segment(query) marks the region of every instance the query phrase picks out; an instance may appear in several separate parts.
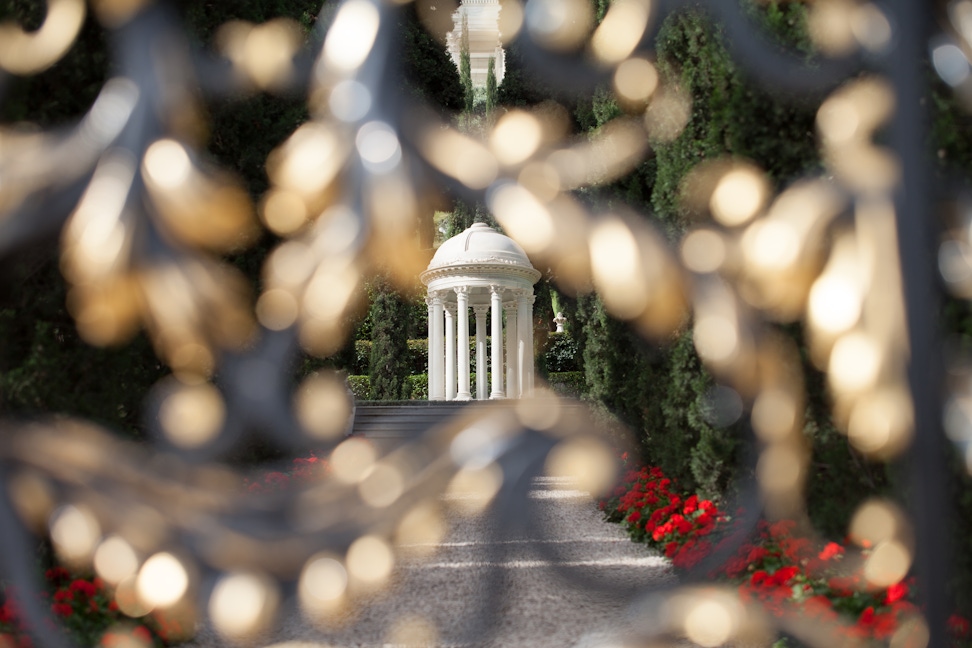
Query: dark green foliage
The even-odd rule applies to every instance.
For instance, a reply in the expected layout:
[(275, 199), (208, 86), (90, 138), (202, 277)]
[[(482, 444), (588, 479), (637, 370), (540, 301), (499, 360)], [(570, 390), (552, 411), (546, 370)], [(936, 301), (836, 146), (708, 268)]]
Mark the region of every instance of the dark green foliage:
[(428, 400), (428, 375), (425, 373), (407, 376), (403, 387), (403, 391), (401, 396), (402, 400)]
[[(27, 121), (45, 127), (70, 123), (81, 117), (91, 106), (109, 75), (109, 53), (105, 33), (90, 11), (76, 40), (62, 59), (40, 74), (27, 77), (12, 77), (4, 91), (3, 100), (0, 104), (0, 123)], [(9, 0), (0, 4), (0, 22), (10, 19), (16, 20), (27, 29), (37, 29), (45, 16), (44, 3), (38, 0)]]
[(488, 63), (485, 102), (485, 107), (487, 114), (491, 113), (495, 108), (497, 104), (497, 84), (495, 70), (495, 58), (490, 56)]
[(583, 372), (579, 371), (569, 371), (567, 372), (558, 372), (548, 374), (547, 381), (552, 389), (558, 394), (562, 396), (578, 399), (582, 398), (586, 392), (586, 385)]
[[(808, 513), (815, 526), (830, 537), (842, 537), (847, 531), (847, 525), (856, 507), (869, 496), (887, 494), (891, 485), (885, 464), (870, 462), (853, 448), (844, 434), (837, 430), (831, 419), (830, 411), (831, 403), (826, 391), (824, 375), (811, 364), (805, 355), (802, 364), (807, 404), (805, 412), (804, 435), (813, 449), (807, 476), (806, 495)], [(801, 332), (794, 325), (789, 332), (803, 348), (804, 342)]]
[(549, 373), (574, 372), (579, 370), (578, 356), (579, 350), (575, 340), (566, 332), (562, 333), (550, 332), (548, 336), (548, 343), (542, 356), (545, 369)]
[(348, 386), (356, 400), (369, 400), (371, 397), (371, 390), (369, 376), (365, 375), (349, 375), (347, 379)]
[(183, 16), (189, 27), (189, 35), (199, 44), (210, 44), (217, 29), (222, 25), (232, 20), (242, 20), (254, 23), (261, 23), (277, 18), (288, 18), (298, 23), (306, 34), (316, 25), (318, 16), (325, 0), (236, 0), (232, 3), (216, 2), (198, 2), (187, 0), (182, 0), (181, 7)]
[(972, 171), (972, 114), (962, 108), (950, 89), (941, 82), (937, 82), (931, 93), (932, 133), (936, 156), (942, 169), (961, 172), (958, 174), (967, 188)]
[(597, 296), (589, 295), (578, 299), (577, 318), (583, 329), (583, 340), (582, 355), (587, 391), (591, 398), (601, 401), (634, 430), (644, 430), (646, 425), (646, 405), (656, 394), (660, 377), (655, 375), (649, 348), (644, 342), (625, 325), (609, 316)]
[(374, 400), (397, 400), (400, 396), (405, 377), (409, 374), (407, 327), (402, 325), (408, 315), (408, 307), (402, 297), (385, 282), (380, 280), (375, 287), (375, 294), (370, 307), (369, 316), (372, 321), (372, 344), (369, 366), (370, 398)]
[[(677, 235), (685, 229), (687, 215), (679, 200), (681, 183), (687, 173), (700, 162), (720, 156), (730, 155), (750, 159), (762, 167), (777, 185), (818, 169), (820, 164), (814, 133), (815, 105), (787, 102), (751, 85), (728, 55), (723, 41), (724, 35), (699, 11), (687, 11), (669, 17), (659, 34), (657, 45), (658, 65), (663, 77), (676, 82), (692, 97), (692, 117), (681, 135), (669, 144), (656, 144), (657, 169), (651, 204), (670, 235)], [(766, 24), (783, 40), (801, 42), (805, 37), (802, 8), (794, 3), (783, 7), (774, 5)]]
[(306, 104), (301, 99), (277, 97), (261, 94), (244, 99), (225, 100), (213, 104), (210, 110), (211, 130), (208, 151), (223, 168), (234, 171), (242, 180), (254, 199), (258, 199), (269, 187), (265, 167), (268, 154), (291, 135), (308, 117)]
[(463, 90), (464, 104), (464, 110), (467, 114), (472, 113), (474, 105), (474, 90), (471, 72), (471, 65), (469, 45), (468, 23), (464, 15), (463, 18), (459, 73), (461, 86)]
[(757, 0), (744, 0), (743, 5), (750, 17), (763, 28), (767, 35), (784, 49), (797, 52), (804, 55), (808, 60), (814, 53), (814, 47), (807, 26), (807, 6), (800, 2), (793, 2), (774, 0), (764, 3)]
[(518, 45), (514, 42), (507, 45), (505, 49), (505, 67), (504, 78), (497, 91), (497, 104), (502, 106), (517, 107), (532, 106), (551, 99), (555, 95), (554, 89), (532, 70), (528, 70)]
[(706, 397), (713, 384), (712, 378), (704, 368), (695, 350), (691, 333), (687, 330), (679, 336), (671, 348), (665, 373), (669, 378), (662, 399), (661, 411), (664, 428), (662, 435), (649, 430), (644, 440), (649, 456), (669, 475), (676, 479), (685, 487), (710, 498), (725, 492), (735, 475), (737, 442), (735, 431), (716, 428), (707, 419)]
[(457, 200), (454, 205), (451, 217), (446, 220), (446, 231), (443, 236), (447, 240), (460, 233), (472, 225), (475, 221), (477, 211), (476, 206), (462, 200)]
[(0, 411), (8, 415), (62, 414), (80, 416), (136, 437), (142, 434), (140, 422), (141, 401), (148, 388), (165, 373), (142, 334), (123, 347), (104, 349), (91, 347), (80, 339), (65, 305), (65, 285), (58, 272), (56, 260), (48, 250), (32, 249), (10, 262), (3, 272), (6, 288), (0, 302)]
[(347, 370), (352, 374), (363, 374), (367, 373), (371, 358), (372, 347), (373, 345), (371, 340), (356, 340), (354, 343), (354, 363), (347, 366)]
[(806, 496), (808, 512), (814, 526), (829, 537), (840, 537), (847, 533), (847, 525), (857, 507), (867, 498), (888, 491), (884, 465), (868, 461), (851, 447), (846, 436), (835, 428), (827, 411), (815, 411), (817, 407), (811, 406), (807, 408), (804, 434), (812, 445), (812, 456), (806, 484)]
[(406, 92), (421, 99), (442, 110), (452, 112), (462, 111), (464, 104), (464, 88), (455, 65), (441, 44), (432, 37), (422, 26), (418, 19), (413, 4), (409, 4), (404, 10), (404, 17), (402, 23), (404, 41), (403, 45), (404, 79)]
[[(407, 343), (409, 361), (408, 361), (409, 373), (413, 375), (423, 374), (427, 372), (428, 366), (428, 338), (410, 339)], [(470, 355), (474, 367), (475, 365), (475, 352)]]

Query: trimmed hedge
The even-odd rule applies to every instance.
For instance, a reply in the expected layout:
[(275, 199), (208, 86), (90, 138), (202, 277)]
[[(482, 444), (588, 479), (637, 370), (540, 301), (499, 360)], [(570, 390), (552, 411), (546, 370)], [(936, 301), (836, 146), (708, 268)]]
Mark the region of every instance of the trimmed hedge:
[(414, 376), (427, 374), (428, 364), (428, 341), (425, 339), (411, 339), (407, 342), (409, 355), (408, 365), (410, 369), (410, 374)]
[(370, 381), (368, 375), (349, 375), (347, 378), (348, 385), (356, 399), (365, 400), (369, 399), (370, 395)]
[(560, 373), (577, 372), (580, 367), (578, 360), (579, 351), (577, 342), (568, 332), (549, 332), (547, 336), (547, 343), (540, 353), (538, 361), (542, 360), (542, 365), (550, 375)]
[(548, 374), (547, 380), (551, 388), (558, 394), (562, 396), (574, 398), (580, 398), (585, 394), (586, 386), (584, 373), (580, 371), (567, 371), (565, 372), (556, 372)]
[[(406, 364), (409, 370), (409, 375), (418, 375), (427, 373), (428, 355), (428, 344), (426, 339), (412, 339), (407, 342), (408, 353)], [(368, 340), (355, 340), (354, 345), (354, 355), (353, 364), (346, 369), (353, 375), (365, 375), (369, 372), (372, 342)], [(474, 367), (475, 364), (475, 351), (474, 343), (471, 347), (471, 360)]]
[(428, 400), (428, 375), (424, 373), (411, 375), (406, 378), (403, 388), (402, 400)]

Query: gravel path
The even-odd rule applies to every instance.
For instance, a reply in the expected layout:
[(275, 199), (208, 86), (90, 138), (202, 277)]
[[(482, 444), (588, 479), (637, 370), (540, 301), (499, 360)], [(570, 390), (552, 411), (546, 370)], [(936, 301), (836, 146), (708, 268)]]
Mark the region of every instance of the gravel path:
[[(497, 540), (492, 533), (498, 526), (487, 517), (453, 517), (451, 532), (429, 557), (403, 560), (392, 589), (360, 604), (353, 620), (342, 628), (322, 629), (307, 624), (296, 609), (286, 610), (277, 632), (260, 644), (282, 644), (288, 648), (388, 648), (400, 646), (435, 646), (443, 648), (593, 648), (608, 645), (613, 632), (622, 627), (626, 610), (625, 597), (617, 588), (632, 590), (673, 580), (669, 562), (628, 539), (616, 525), (605, 523), (591, 501), (562, 481), (541, 478), (529, 495), (543, 536), (522, 532)], [(224, 644), (204, 628), (189, 648), (221, 648)]]

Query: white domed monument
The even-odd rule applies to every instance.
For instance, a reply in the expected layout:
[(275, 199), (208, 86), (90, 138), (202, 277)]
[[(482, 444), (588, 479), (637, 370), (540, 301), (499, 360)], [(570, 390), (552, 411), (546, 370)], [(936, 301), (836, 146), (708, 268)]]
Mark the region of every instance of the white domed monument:
[[(513, 240), (482, 223), (475, 223), (466, 230), (444, 242), (435, 253), (428, 267), (419, 277), (428, 290), (427, 298), (429, 329), (428, 359), (429, 400), (471, 400), (469, 308), (475, 313), (476, 400), (517, 398), (533, 389), (534, 381), (533, 332), (533, 287), (542, 275), (532, 265), (524, 250)], [(487, 357), (487, 314), (490, 320), (491, 348)], [(505, 355), (504, 350), (504, 312), (505, 316)]]

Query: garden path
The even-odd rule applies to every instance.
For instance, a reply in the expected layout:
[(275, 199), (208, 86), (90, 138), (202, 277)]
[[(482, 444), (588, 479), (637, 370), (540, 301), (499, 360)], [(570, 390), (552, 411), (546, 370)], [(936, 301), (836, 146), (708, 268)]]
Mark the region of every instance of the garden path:
[[(429, 557), (403, 559), (391, 590), (359, 604), (354, 620), (341, 629), (322, 630), (306, 623), (297, 610), (287, 610), (277, 631), (258, 645), (282, 644), (278, 648), (389, 648), (408, 645), (432, 645), (444, 648), (591, 648), (613, 644), (608, 639), (623, 625), (627, 606), (624, 594), (615, 590), (611, 594), (590, 585), (599, 583), (631, 591), (675, 579), (668, 561), (647, 551), (643, 545), (631, 543), (617, 525), (605, 523), (589, 498), (563, 481), (543, 477), (534, 484), (529, 496), (541, 533), (519, 532), (496, 540), (491, 533), (500, 526), (487, 515), (473, 517), (453, 516), (451, 531)], [(414, 619), (429, 620), (438, 630), (432, 643), (405, 641), (404, 636), (419, 629)], [(205, 628), (187, 648), (222, 648), (225, 644)], [(585, 585), (576, 579), (591, 579)]]

